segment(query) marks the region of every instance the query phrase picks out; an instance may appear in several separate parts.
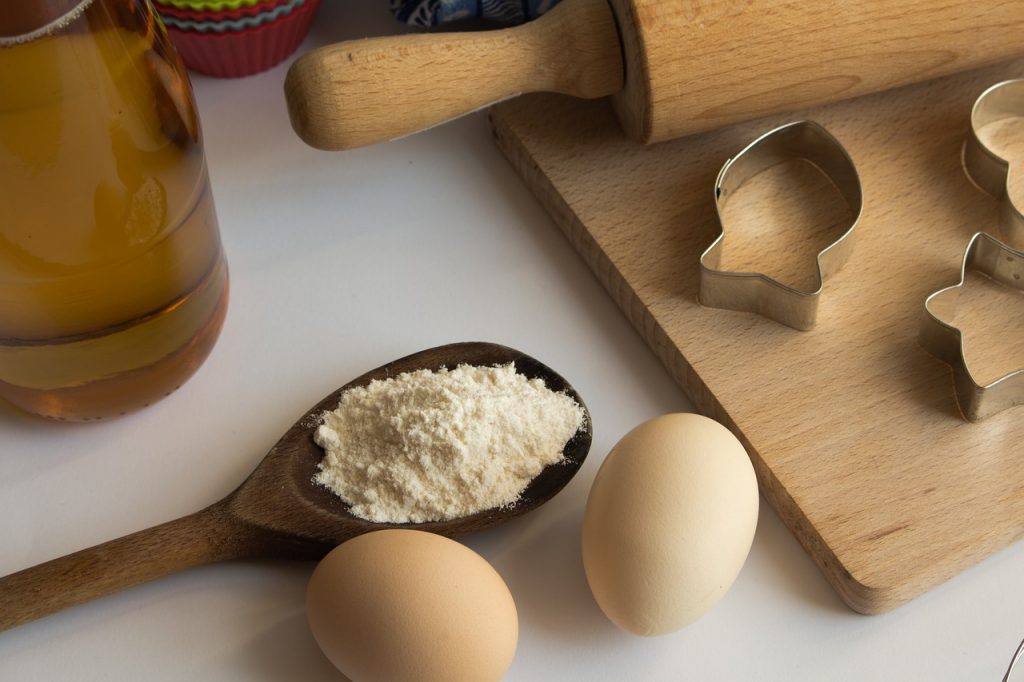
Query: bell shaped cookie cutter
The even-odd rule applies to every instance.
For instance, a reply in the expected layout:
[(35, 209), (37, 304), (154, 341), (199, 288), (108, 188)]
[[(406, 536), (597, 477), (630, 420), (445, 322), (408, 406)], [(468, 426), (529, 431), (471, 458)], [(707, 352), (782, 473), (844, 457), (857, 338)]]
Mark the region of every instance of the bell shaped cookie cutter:
[(1003, 224), (1007, 243), (1014, 248), (1024, 248), (1024, 214), (1021, 207), (1015, 204), (1008, 190), (1010, 163), (988, 147), (981, 138), (980, 131), (990, 124), (1009, 118), (1024, 118), (1024, 78), (997, 83), (985, 90), (976, 100), (971, 113), (971, 129), (963, 148), (962, 157), (964, 169), (971, 180), (979, 189), (1002, 202)]
[[(853, 248), (853, 233), (862, 212), (863, 202), (860, 180), (854, 163), (844, 148), (825, 128), (811, 121), (799, 121), (779, 127), (759, 137), (723, 165), (715, 184), (715, 200), (719, 234), (700, 257), (701, 270), (699, 300), (704, 306), (756, 313), (798, 330), (809, 330), (815, 326), (820, 295), (826, 279), (837, 272), (850, 258)], [(853, 221), (841, 236), (817, 255), (817, 288), (808, 291), (786, 285), (762, 273), (718, 270), (725, 235), (722, 214), (726, 201), (747, 180), (777, 164), (798, 159), (810, 162), (829, 178), (852, 211)]]
[(967, 247), (962, 264), (959, 283), (935, 292), (926, 299), (919, 335), (919, 342), (927, 351), (953, 368), (956, 398), (964, 418), (973, 423), (1014, 406), (1024, 404), (1024, 368), (1020, 368), (985, 385), (979, 383), (969, 367), (964, 352), (962, 330), (947, 321), (954, 318), (958, 299), (969, 271), (975, 271), (1007, 287), (1018, 290), (1024, 295), (1024, 252), (1013, 249), (987, 233), (979, 232), (973, 236)]

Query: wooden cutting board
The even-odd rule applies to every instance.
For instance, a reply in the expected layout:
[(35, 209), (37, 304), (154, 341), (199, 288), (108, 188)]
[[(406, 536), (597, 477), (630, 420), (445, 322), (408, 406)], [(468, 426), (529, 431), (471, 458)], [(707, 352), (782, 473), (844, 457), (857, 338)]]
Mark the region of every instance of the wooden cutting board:
[[(968, 183), (959, 161), (973, 100), (991, 83), (1024, 75), (1024, 61), (1017, 62), (781, 117), (777, 116), (647, 148), (624, 138), (608, 103), (537, 94), (492, 108), (491, 119), (497, 143), (619, 306), (700, 411), (725, 423), (743, 440), (754, 463), (762, 491), (841, 596), (854, 609), (868, 614), (888, 610), (926, 591), (1024, 535), (1024, 405), (971, 425), (959, 417), (950, 370), (916, 343), (925, 296), (957, 281), (963, 252), (974, 231), (998, 231), (998, 204)], [(801, 333), (752, 314), (705, 308), (698, 304), (699, 256), (716, 235), (711, 187), (722, 163), (758, 135), (782, 123), (806, 117), (823, 124), (844, 144), (858, 166), (866, 200), (853, 257), (842, 271), (826, 282), (816, 329)], [(724, 268), (764, 271), (797, 285), (813, 281), (815, 253), (837, 236), (846, 217), (834, 189), (815, 170), (794, 163), (762, 174), (740, 189), (728, 205)], [(975, 277), (964, 291), (955, 321), (965, 329), (965, 347), (976, 372), (991, 379), (1024, 365), (1024, 298)], [(1004, 144), (1024, 139), (1023, 125), (1002, 135)], [(1015, 159), (1024, 164), (1024, 145), (1017, 146)]]

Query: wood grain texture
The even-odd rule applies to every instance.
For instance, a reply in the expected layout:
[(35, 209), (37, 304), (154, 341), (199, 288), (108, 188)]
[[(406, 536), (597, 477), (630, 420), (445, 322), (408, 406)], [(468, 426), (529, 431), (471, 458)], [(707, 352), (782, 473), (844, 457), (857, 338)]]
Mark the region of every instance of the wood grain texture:
[(376, 38), (346, 42), (317, 49), (300, 58), (290, 69), (284, 86), (293, 127), (305, 142), (320, 149), (345, 149), (391, 140), (438, 124), (524, 92), (559, 92), (583, 98), (604, 97), (622, 89), (623, 68), (614, 18), (605, 0), (559, 4), (540, 21), (502, 31), (424, 34)]
[(642, 142), (657, 142), (712, 129), (776, 112), (792, 111), (925, 80), (1024, 55), (1024, 0), (879, 0), (794, 2), (790, 0), (610, 0), (616, 11), (627, 69), (626, 88), (615, 97), (615, 106), (627, 134)]
[(465, 33), (433, 33), (352, 41), (317, 49), (299, 59), (290, 70), (284, 86), (293, 127), (308, 144), (321, 149), (342, 149), (391, 140), (524, 92), (559, 92), (589, 99), (614, 94), (615, 108), (629, 137), (644, 142), (662, 141), (769, 114), (832, 102), (1024, 55), (1024, 0), (880, 0), (795, 2), (787, 0), (566, 0), (536, 22), (507, 30)]
[[(960, 154), (974, 98), (993, 82), (1024, 74), (1024, 62), (1019, 61), (919, 85), (646, 147), (625, 138), (609, 105), (540, 94), (497, 106), (490, 115), (498, 144), (632, 323), (700, 411), (727, 424), (747, 446), (763, 492), (841, 596), (855, 610), (870, 614), (888, 610), (926, 591), (1024, 535), (1024, 408), (1011, 409), (974, 425), (964, 421), (957, 410), (950, 369), (917, 345), (918, 326), (926, 295), (957, 281), (964, 249), (975, 230), (998, 231), (999, 203), (972, 186), (961, 169)], [(754, 138), (781, 123), (808, 117), (827, 127), (847, 147), (860, 172), (866, 205), (850, 262), (825, 285), (816, 329), (807, 333), (792, 330), (756, 315), (704, 308), (697, 303), (699, 255), (716, 235), (712, 189), (720, 164)], [(730, 202), (726, 228), (728, 261), (798, 282), (813, 264), (797, 262), (819, 248), (841, 216), (829, 211), (799, 211), (785, 192), (796, 192), (815, 207), (827, 193), (804, 171), (782, 168), (751, 180)], [(981, 286), (965, 297), (960, 313), (974, 358), (983, 355), (985, 372), (1012, 371), (1024, 352), (1024, 316), (1007, 314), (1008, 294)], [(785, 228), (789, 220), (804, 225), (804, 233)]]
[[(593, 435), (590, 416), (581, 397), (563, 377), (534, 358), (510, 348), (490, 343), (468, 342), (427, 349), (367, 372), (324, 398), (301, 417), (278, 442), (241, 486), (225, 499), (197, 513), (32, 567), (0, 579), (0, 631), (64, 609), (186, 568), (219, 561), (249, 558), (315, 560), (353, 536), (387, 528), (417, 529), (452, 537), (487, 529), (535, 509), (557, 494), (578, 471), (589, 451)], [(564, 461), (547, 466), (524, 490), (517, 505), (487, 510), (449, 521), (400, 524), (375, 523), (353, 516), (342, 499), (312, 481), (324, 452), (312, 438), (322, 412), (335, 409), (344, 390), (418, 369), (436, 370), (466, 364), (481, 366), (503, 365), (514, 362), (517, 372), (531, 379), (541, 378), (549, 389), (570, 395), (584, 409), (584, 424), (563, 449)]]
[(254, 537), (252, 529), (230, 518), (222, 503), (183, 518), (56, 559), (0, 579), (0, 630), (4, 630), (95, 598), (191, 567), (216, 561), (238, 558), (252, 550)]

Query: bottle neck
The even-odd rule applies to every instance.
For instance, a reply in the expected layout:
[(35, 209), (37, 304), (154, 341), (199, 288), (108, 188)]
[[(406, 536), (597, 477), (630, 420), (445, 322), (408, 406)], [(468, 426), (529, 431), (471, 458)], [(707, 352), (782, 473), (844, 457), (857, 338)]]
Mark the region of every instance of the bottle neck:
[(14, 0), (5, 2), (4, 6), (0, 12), (0, 38), (12, 38), (38, 31), (52, 24), (59, 23), (62, 18), (69, 14), (79, 11), (89, 4), (92, 0)]

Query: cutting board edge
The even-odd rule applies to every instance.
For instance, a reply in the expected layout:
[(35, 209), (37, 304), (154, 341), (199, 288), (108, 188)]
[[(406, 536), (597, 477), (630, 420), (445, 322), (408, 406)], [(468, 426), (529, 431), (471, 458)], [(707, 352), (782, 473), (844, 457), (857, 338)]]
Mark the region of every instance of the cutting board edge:
[(627, 318), (679, 386), (684, 390), (699, 412), (722, 423), (740, 439), (751, 458), (762, 494), (793, 534), (843, 601), (853, 610), (868, 615), (886, 612), (907, 602), (952, 577), (975, 562), (966, 561), (957, 566), (946, 566), (942, 576), (931, 572), (911, 577), (897, 585), (870, 585), (853, 574), (827, 544), (748, 439), (680, 351), (674, 347), (668, 335), (597, 243), (512, 130), (500, 104), (488, 110), (488, 120), (497, 146)]

